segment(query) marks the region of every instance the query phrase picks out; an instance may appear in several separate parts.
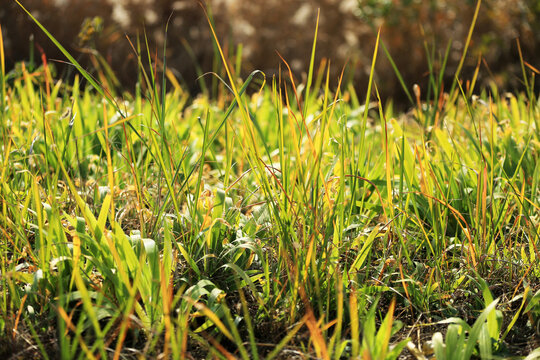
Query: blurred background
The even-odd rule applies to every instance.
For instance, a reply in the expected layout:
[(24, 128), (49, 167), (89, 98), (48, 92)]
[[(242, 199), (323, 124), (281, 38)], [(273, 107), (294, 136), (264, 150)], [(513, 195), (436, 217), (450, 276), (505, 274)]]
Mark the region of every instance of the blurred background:
[[(321, 12), (316, 61), (331, 59), (332, 78), (336, 81), (344, 64), (348, 63), (346, 76), (362, 92), (367, 81), (377, 30), (382, 27), (382, 39), (410, 89), (415, 82), (422, 87), (427, 80), (428, 58), (432, 59), (434, 68), (440, 67), (450, 40), (448, 66), (445, 73), (449, 85), (461, 56), (476, 4), (473, 0), (436, 1), (402, 0), (250, 0), (208, 0), (205, 4), (209, 9), (221, 41), (233, 61), (241, 54), (243, 75), (259, 68), (270, 76), (278, 71), (281, 62), (276, 50), (288, 61), (300, 81), (308, 68), (318, 8)], [(117, 87), (131, 92), (137, 78), (137, 61), (127, 35), (136, 46), (138, 36), (143, 45), (145, 31), (152, 54), (162, 55), (165, 23), (171, 17), (167, 40), (167, 64), (191, 93), (195, 94), (206, 86), (196, 79), (201, 73), (216, 70), (217, 62), (210, 30), (201, 5), (195, 0), (21, 0), (22, 4), (88, 69), (110, 66), (118, 79)], [(494, 83), (503, 90), (524, 90), (516, 38), (520, 42), (524, 60), (534, 67), (540, 68), (540, 0), (483, 0), (481, 8), (461, 79), (470, 79), (476, 67), (480, 63), (480, 85)], [(40, 66), (42, 53), (49, 59), (66, 60), (63, 56), (13, 0), (2, 0), (0, 15), (8, 70), (22, 60), (32, 66)], [(404, 93), (389, 62), (382, 51), (378, 58), (376, 81), (384, 98), (393, 97), (397, 102), (405, 100)], [(68, 77), (74, 75), (71, 67), (55, 62), (57, 77)]]

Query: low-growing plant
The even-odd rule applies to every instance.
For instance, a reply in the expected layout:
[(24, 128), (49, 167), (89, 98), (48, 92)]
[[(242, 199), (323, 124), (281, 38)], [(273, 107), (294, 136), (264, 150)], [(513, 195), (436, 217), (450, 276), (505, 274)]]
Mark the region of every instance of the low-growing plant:
[(487, 320), (490, 314), (494, 311), (498, 302), (497, 300), (489, 304), (476, 320), (472, 327), (460, 318), (452, 318), (444, 320), (439, 323), (446, 324), (450, 323), (444, 341), (442, 335), (439, 331), (433, 335), (433, 342), (435, 357), (442, 360), (451, 359), (471, 359), (478, 343), (480, 351), (480, 358), (487, 359), (492, 358), (492, 339), (490, 334), (498, 328)]
[[(536, 322), (537, 295), (530, 296), (538, 282), (538, 205), (538, 107), (531, 93), (501, 97), (494, 88), (474, 98), (456, 79), (454, 92), (444, 96), (439, 75), (429, 71), (435, 97), (417, 98), (417, 107), (408, 114), (395, 114), (391, 105), (383, 106), (375, 73), (380, 41), (375, 44), (367, 92), (361, 102), (352, 86), (341, 81), (333, 91), (327, 62), (316, 71), (317, 28), (305, 83), (300, 83), (284, 58), (281, 76), (267, 79), (257, 70), (242, 81), (214, 32), (215, 48), (222, 62), (219, 99), (187, 96), (167, 65), (167, 58), (154, 57), (144, 36), (131, 43), (140, 65), (139, 80), (145, 83), (136, 95), (120, 98), (109, 92), (48, 33), (82, 77), (70, 85), (54, 80), (45, 61), (39, 72), (31, 72), (22, 65), (20, 76), (6, 82), (4, 66), (0, 78), (3, 87), (0, 228), (6, 240), (1, 243), (0, 324), (6, 356), (35, 355), (68, 358), (140, 357), (276, 358), (291, 357), (397, 359), (420, 325), (450, 324), (445, 339), (439, 332), (432, 336), (436, 357), (499, 356), (526, 315)], [(487, 284), (501, 283), (502, 293), (514, 301), (496, 300)], [(449, 97), (441, 106), (430, 103), (441, 96)], [(522, 299), (518, 312), (511, 307)], [(477, 319), (472, 326), (462, 319)]]

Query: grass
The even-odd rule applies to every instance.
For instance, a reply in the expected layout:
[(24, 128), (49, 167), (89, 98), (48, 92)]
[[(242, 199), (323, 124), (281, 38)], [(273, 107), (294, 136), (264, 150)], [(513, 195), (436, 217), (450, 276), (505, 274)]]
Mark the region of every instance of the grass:
[(370, 82), (362, 105), (351, 83), (329, 89), (328, 65), (315, 72), (316, 30), (307, 83), (297, 83), (284, 60), (281, 74), (268, 80), (258, 71), (242, 81), (225, 56), (215, 35), (223, 77), (217, 97), (189, 97), (170, 72), (158, 70), (166, 61), (141, 52), (140, 41), (133, 45), (141, 63), (140, 86), (134, 95), (115, 96), (105, 72), (98, 73), (99, 83), (66, 52), (81, 74), (68, 84), (52, 77), (49, 63), (30, 69), (24, 65), (8, 73), (1, 54), (1, 114), (2, 150), (0, 166), (1, 202), (0, 353), (3, 357), (84, 358), (326, 358), (397, 359), (400, 354), (418, 358), (459, 359), (538, 355), (540, 316), (539, 249), (540, 205), (540, 107), (534, 89), (535, 68), (523, 65), (525, 92), (501, 95), (496, 87), (475, 90), (474, 80), (466, 87), (457, 79), (450, 94), (442, 92), (442, 78), (431, 68), (430, 87), (424, 100), (418, 87), (408, 94), (413, 104), (409, 113), (395, 113), (391, 102), (380, 102), (374, 68), (380, 44), (375, 45)]

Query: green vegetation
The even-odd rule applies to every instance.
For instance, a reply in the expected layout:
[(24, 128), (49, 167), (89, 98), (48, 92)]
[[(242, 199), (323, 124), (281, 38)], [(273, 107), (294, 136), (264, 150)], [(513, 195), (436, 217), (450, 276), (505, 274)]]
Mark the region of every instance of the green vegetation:
[[(330, 90), (328, 65), (315, 70), (317, 30), (306, 83), (297, 83), (284, 60), (281, 76), (269, 79), (256, 70), (245, 80), (239, 79), (216, 42), (223, 66), (219, 97), (190, 97), (166, 68), (166, 59), (152, 59), (151, 52), (137, 54), (141, 64), (136, 95), (115, 96), (108, 72), (99, 72), (97, 82), (65, 51), (82, 76), (68, 84), (54, 79), (46, 62), (34, 70), (24, 64), (7, 74), (1, 54), (0, 229), (2, 233), (0, 265), (0, 357), (87, 358), (311, 358), (397, 359), (401, 353), (419, 358), (460, 359), (539, 355), (540, 297), (539, 235), (540, 229), (540, 105), (534, 90), (535, 68), (522, 59), (524, 93), (500, 95), (496, 87), (477, 90), (474, 80), (454, 83), (449, 94), (441, 91), (445, 59), (430, 58), (430, 84), (423, 97), (418, 86), (409, 94), (413, 107), (407, 114), (394, 113), (392, 103), (381, 104), (373, 71), (378, 55), (390, 53), (377, 41), (366, 99), (361, 100), (350, 83)], [(145, 48), (137, 41), (133, 49)]]

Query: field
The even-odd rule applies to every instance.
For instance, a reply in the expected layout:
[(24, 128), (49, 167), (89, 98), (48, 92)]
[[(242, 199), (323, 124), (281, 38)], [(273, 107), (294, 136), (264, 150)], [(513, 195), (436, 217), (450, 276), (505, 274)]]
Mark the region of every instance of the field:
[(271, 78), (256, 70), (244, 80), (238, 76), (240, 64), (227, 58), (216, 40), (221, 66), (214, 91), (190, 96), (166, 66), (166, 58), (156, 59), (141, 41), (133, 45), (141, 64), (136, 93), (119, 93), (110, 83), (113, 75), (104, 70), (91, 75), (66, 51), (66, 57), (80, 73), (69, 83), (54, 78), (47, 60), (32, 68), (23, 62), (14, 69), (5, 69), (0, 33), (0, 112), (1, 116), (0, 209), (0, 358), (125, 359), (135, 358), (306, 359), (398, 359), (540, 358), (540, 105), (534, 82), (539, 72), (527, 59), (521, 59), (523, 91), (503, 94), (496, 87), (478, 88), (475, 77), (461, 80), (459, 66), (453, 84), (442, 85), (443, 66), (430, 68), (428, 88), (402, 84), (411, 104), (409, 112), (396, 112), (391, 101), (381, 102), (374, 67), (378, 57), (390, 55), (382, 43), (376, 42), (369, 85), (361, 93), (345, 81), (330, 89), (329, 62), (316, 63), (317, 31), (305, 81), (297, 80), (283, 59), (281, 73)]

